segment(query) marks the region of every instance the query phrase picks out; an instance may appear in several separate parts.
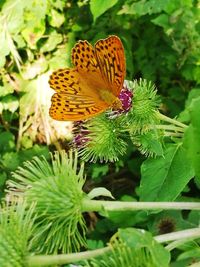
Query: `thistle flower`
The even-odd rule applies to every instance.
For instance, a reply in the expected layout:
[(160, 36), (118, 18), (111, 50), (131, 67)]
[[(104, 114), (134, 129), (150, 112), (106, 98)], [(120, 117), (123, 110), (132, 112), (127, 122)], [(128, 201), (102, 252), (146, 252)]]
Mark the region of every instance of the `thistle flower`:
[(47, 162), (45, 158), (40, 159), (36, 158), (31, 162), (25, 162), (23, 169), (21, 166), (13, 175), (14, 181), (9, 181), (10, 193), (15, 193), (15, 189), (18, 189), (24, 193), (28, 204), (35, 203), (36, 225), (32, 241), (36, 252), (57, 253), (58, 251), (65, 253), (80, 250), (80, 247), (86, 245), (85, 238), (85, 234), (86, 228), (84, 219), (82, 215), (81, 204), (84, 195), (82, 188), (85, 180), (83, 176), (83, 165), (77, 172), (77, 155), (73, 156), (72, 152), (68, 158), (63, 151), (60, 155), (57, 152), (52, 159), (52, 166)]
[(128, 112), (130, 109), (132, 105), (132, 100), (133, 94), (130, 90), (128, 86), (128, 84), (126, 80), (123, 85), (123, 87), (120, 93), (119, 98), (121, 100), (123, 109), (124, 112)]
[(72, 139), (72, 144), (75, 148), (79, 148), (79, 149), (83, 147), (89, 140), (88, 136), (89, 132), (89, 130), (87, 130), (87, 129), (84, 125), (84, 121), (76, 121), (78, 122), (74, 122), (73, 132), (74, 136), (73, 141)]

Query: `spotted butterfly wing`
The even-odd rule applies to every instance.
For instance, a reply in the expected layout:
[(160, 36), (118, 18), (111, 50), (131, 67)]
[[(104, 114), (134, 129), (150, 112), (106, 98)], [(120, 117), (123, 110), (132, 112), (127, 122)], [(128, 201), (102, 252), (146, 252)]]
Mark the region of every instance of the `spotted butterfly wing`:
[(107, 82), (108, 82), (110, 90), (112, 91), (115, 96), (119, 96), (120, 93), (122, 88), (125, 76), (126, 70), (124, 51), (124, 49), (121, 40), (116, 36), (111, 36), (106, 39), (100, 40), (95, 44), (95, 52), (96, 56), (102, 75)]

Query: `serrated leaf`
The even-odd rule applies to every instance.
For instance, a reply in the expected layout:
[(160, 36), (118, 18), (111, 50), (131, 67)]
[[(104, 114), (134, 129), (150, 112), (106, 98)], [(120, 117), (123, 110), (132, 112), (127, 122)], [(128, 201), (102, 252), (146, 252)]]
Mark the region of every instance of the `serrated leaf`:
[(87, 196), (91, 199), (93, 199), (100, 196), (104, 196), (109, 197), (113, 199), (114, 199), (114, 198), (111, 193), (110, 191), (103, 187), (98, 187), (96, 188), (95, 188), (89, 192)]
[(90, 3), (90, 9), (94, 19), (94, 23), (96, 20), (96, 19), (109, 9), (115, 5), (118, 1), (119, 0), (109, 0), (111, 1), (103, 0), (102, 1), (96, 0), (91, 0)]
[(172, 144), (167, 146), (164, 152), (164, 156), (153, 159), (148, 159), (142, 164), (141, 171), (142, 176), (139, 191), (141, 201), (171, 201), (175, 199), (181, 193), (184, 188), (194, 175), (194, 170), (190, 163), (185, 149), (179, 144)]

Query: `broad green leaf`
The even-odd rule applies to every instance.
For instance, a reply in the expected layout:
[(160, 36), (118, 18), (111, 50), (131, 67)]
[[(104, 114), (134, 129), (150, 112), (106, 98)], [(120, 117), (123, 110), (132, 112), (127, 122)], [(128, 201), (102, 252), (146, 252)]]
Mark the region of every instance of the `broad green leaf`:
[(142, 174), (141, 182), (139, 190), (140, 196), (140, 201), (171, 201), (175, 199), (179, 195), (190, 180), (194, 175), (194, 171), (191, 165), (189, 160), (185, 149), (179, 144), (174, 144), (167, 146), (164, 152), (164, 156), (153, 159), (148, 159), (142, 164), (141, 169), (141, 176)]
[(109, 9), (115, 5), (118, 1), (119, 0), (109, 0), (111, 1), (104, 0), (98, 1), (100, 0), (91, 0), (90, 3), (90, 9), (94, 19), (94, 23), (96, 20), (96, 19)]
[(190, 106), (189, 112), (191, 121), (191, 123), (188, 129), (187, 129), (185, 133), (183, 146), (186, 148), (186, 152), (191, 163), (195, 170), (195, 174), (198, 179), (200, 179), (200, 96), (192, 101), (192, 103)]

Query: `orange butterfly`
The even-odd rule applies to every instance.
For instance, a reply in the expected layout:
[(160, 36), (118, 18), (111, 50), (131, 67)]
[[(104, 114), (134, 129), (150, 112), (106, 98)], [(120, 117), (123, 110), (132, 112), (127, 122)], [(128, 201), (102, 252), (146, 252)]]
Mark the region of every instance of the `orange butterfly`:
[(50, 115), (53, 119), (60, 120), (75, 121), (87, 119), (101, 113), (111, 107), (118, 109), (122, 109), (122, 104), (118, 97), (122, 88), (126, 71), (124, 49), (121, 41), (118, 37), (113, 35), (105, 39), (99, 40), (94, 47), (86, 41), (79, 41), (72, 50), (72, 63), (74, 64), (74, 68), (60, 69), (52, 73), (49, 80), (49, 84), (56, 92), (51, 99), (52, 103), (49, 111)]

